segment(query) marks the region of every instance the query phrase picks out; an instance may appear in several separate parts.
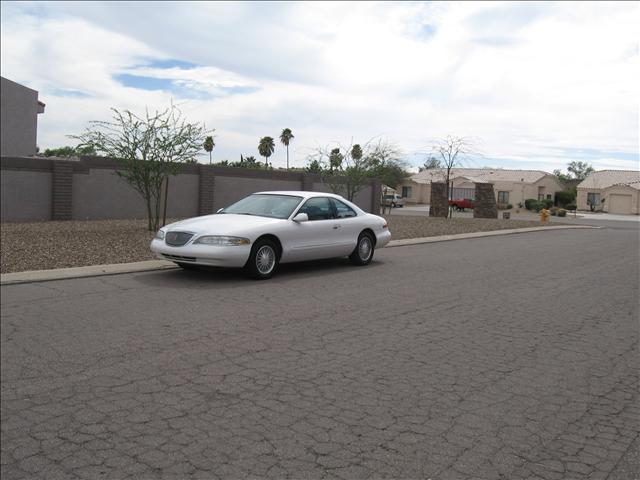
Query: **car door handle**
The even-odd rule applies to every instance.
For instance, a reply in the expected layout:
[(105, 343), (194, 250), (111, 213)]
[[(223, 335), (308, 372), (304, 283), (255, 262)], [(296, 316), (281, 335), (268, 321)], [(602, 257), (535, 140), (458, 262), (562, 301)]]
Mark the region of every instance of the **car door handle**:
[(341, 225), (334, 225), (333, 228), (335, 230), (341, 228)]

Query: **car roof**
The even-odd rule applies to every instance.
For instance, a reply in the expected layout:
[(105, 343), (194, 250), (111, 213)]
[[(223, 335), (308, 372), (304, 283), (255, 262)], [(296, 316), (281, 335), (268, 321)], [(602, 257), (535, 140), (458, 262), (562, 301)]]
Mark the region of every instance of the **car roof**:
[(305, 198), (318, 197), (330, 197), (345, 200), (342, 196), (336, 194), (325, 192), (301, 191), (264, 191), (260, 192), (255, 192), (255, 194), (281, 195), (297, 196)]

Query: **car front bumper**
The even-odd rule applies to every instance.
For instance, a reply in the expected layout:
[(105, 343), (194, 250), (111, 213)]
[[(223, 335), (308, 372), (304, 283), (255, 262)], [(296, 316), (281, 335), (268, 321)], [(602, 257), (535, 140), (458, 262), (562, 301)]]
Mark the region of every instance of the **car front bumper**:
[(162, 240), (154, 238), (151, 243), (150, 249), (158, 258), (175, 262), (220, 267), (243, 267), (246, 263), (249, 257), (251, 250), (251, 245), (231, 246), (223, 246), (201, 245), (188, 244), (184, 246), (176, 247), (169, 246)]

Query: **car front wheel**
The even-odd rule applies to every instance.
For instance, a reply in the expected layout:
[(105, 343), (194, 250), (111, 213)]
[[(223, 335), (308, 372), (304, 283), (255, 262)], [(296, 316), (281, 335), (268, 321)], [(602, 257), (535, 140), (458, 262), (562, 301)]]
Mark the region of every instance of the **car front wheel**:
[(266, 240), (260, 240), (253, 245), (249, 258), (245, 267), (245, 271), (251, 278), (258, 279), (269, 279), (274, 273), (278, 264), (278, 251), (277, 247), (273, 241), (264, 239)]
[(374, 241), (372, 235), (366, 231), (360, 234), (356, 247), (349, 258), (352, 263), (356, 265), (361, 266), (369, 264), (373, 258), (374, 248)]

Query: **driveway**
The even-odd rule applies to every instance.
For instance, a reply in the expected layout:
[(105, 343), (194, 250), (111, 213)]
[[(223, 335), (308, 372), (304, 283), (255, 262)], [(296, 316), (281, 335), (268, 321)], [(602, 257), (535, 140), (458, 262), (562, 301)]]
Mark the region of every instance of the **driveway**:
[(583, 231), (568, 230), (383, 249), (369, 267), (356, 268), (341, 260), (286, 267), (270, 282), (245, 281), (237, 272), (154, 272), (1, 287), (1, 420), (2, 478), (335, 478), (488, 479), (633, 478), (638, 476), (638, 230), (608, 228)]

